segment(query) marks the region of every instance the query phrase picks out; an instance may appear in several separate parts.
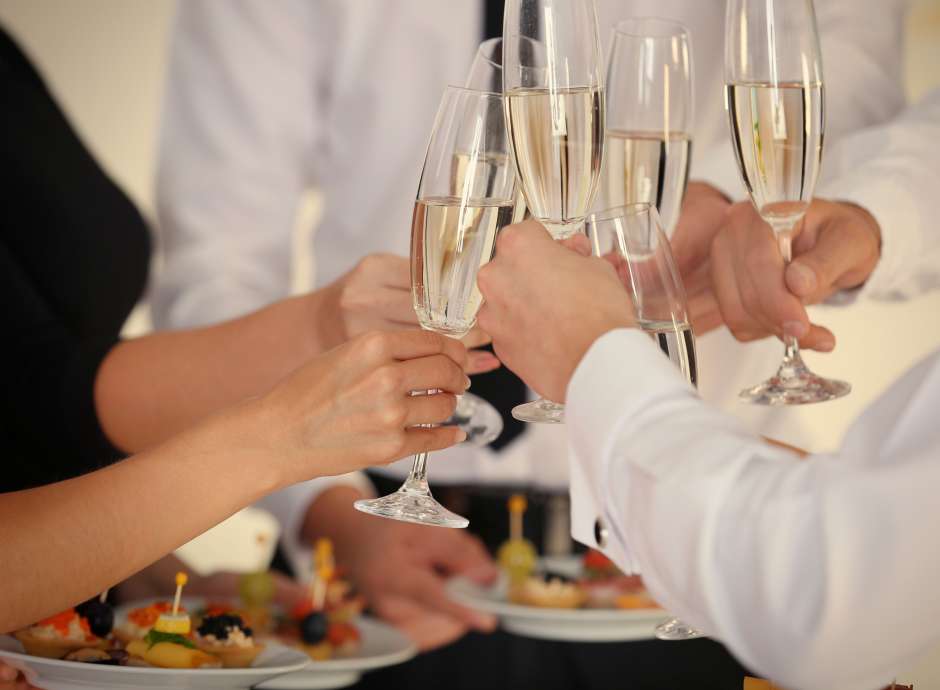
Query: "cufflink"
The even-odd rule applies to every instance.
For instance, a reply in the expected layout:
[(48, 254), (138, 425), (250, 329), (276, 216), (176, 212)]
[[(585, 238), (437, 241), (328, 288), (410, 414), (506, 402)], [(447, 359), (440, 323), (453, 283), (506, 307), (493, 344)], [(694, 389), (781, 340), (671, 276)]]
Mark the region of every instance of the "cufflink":
[(595, 520), (594, 529), (594, 534), (595, 542), (598, 547), (603, 549), (607, 546), (608, 536), (608, 532), (607, 528), (603, 524), (599, 517)]

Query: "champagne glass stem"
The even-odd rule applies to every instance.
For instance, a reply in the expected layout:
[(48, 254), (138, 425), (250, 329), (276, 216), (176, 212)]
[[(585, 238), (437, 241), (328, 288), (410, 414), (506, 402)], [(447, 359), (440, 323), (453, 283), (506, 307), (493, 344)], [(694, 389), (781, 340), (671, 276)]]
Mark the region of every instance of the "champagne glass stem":
[(405, 482), (403, 489), (409, 491), (414, 491), (427, 492), (429, 489), (427, 478), (427, 462), (429, 454), (424, 452), (414, 456), (413, 464), (410, 472)]
[[(784, 332), (783, 339), (785, 348), (784, 359), (781, 369), (781, 373), (805, 368), (800, 352), (800, 348), (797, 338)], [(776, 225), (772, 226), (776, 236), (779, 249), (785, 265), (788, 266), (792, 260), (792, 241), (794, 231), (798, 222), (789, 222), (783, 225)]]

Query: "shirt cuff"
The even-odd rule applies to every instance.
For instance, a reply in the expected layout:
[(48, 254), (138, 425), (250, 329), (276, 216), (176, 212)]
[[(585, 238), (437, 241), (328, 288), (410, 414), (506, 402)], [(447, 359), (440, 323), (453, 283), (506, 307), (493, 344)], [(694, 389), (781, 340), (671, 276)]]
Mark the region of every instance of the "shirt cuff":
[(356, 472), (340, 476), (319, 478), (293, 485), (264, 498), (256, 504), (274, 515), (281, 526), (281, 542), (285, 556), (293, 571), (295, 577), (306, 581), (311, 573), (312, 551), (311, 545), (304, 543), (300, 538), (304, 519), (309, 508), (320, 494), (333, 487), (344, 486), (355, 488), (367, 496), (374, 496), (373, 485), (363, 473)]
[[(694, 394), (694, 390), (682, 377), (679, 371), (656, 346), (646, 333), (633, 329), (619, 329), (606, 333), (592, 345), (576, 370), (569, 385), (566, 400), (566, 423), (569, 434), (571, 469), (571, 514), (573, 539), (606, 553), (624, 572), (637, 572), (637, 566), (624, 535), (623, 527), (615, 516), (610, 488), (610, 462), (613, 448), (625, 420), (638, 413), (653, 401), (669, 396)], [(623, 477), (618, 477), (617, 493), (624, 496)]]

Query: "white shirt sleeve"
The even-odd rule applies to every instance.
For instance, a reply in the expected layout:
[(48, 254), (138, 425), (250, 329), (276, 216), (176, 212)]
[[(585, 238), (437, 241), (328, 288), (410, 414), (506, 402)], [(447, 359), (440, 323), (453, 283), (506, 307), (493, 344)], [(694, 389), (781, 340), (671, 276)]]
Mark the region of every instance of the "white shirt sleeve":
[(202, 0), (179, 3), (173, 34), (160, 137), (156, 195), (162, 267), (156, 278), (153, 294), (154, 319), (158, 327), (192, 327), (239, 316), (289, 294), (291, 238), (298, 204), (305, 189), (315, 182), (319, 126), (325, 106), (318, 77), (331, 43), (329, 5), (292, 0), (264, 3), (247, 0)]
[(302, 581), (307, 581), (311, 572), (312, 545), (304, 543), (300, 538), (304, 520), (308, 510), (319, 494), (335, 486), (349, 486), (360, 491), (366, 496), (370, 497), (374, 495), (373, 485), (363, 473), (356, 472), (341, 476), (320, 478), (293, 485), (260, 500), (255, 506), (265, 509), (275, 516), (281, 528), (281, 544), (284, 554), (296, 577)]
[(940, 287), (940, 230), (937, 226), (940, 211), (940, 88), (889, 124), (867, 129), (843, 139), (826, 154), (826, 163), (832, 173), (818, 191), (819, 197), (852, 202), (868, 210), (878, 222), (882, 232), (882, 252), (878, 265), (857, 296), (881, 299), (903, 299)]
[(722, 640), (748, 666), (793, 690), (824, 688), (831, 690), (881, 687), (940, 640), (940, 598), (933, 596), (940, 573), (940, 550), (935, 537), (940, 435), (935, 413), (940, 403), (940, 352), (921, 363), (885, 394), (853, 425), (839, 454), (801, 460), (750, 435), (728, 415), (704, 405), (644, 333), (622, 330), (606, 334), (593, 345), (569, 385), (566, 410), (573, 461), (578, 467), (572, 487), (574, 535), (592, 545), (593, 515), (607, 523), (607, 553), (624, 568), (641, 570), (652, 594), (673, 614)]

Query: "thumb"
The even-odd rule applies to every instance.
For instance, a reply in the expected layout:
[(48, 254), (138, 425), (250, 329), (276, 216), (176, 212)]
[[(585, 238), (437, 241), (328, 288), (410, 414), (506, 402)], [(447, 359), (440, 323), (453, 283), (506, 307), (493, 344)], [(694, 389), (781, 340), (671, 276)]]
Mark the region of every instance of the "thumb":
[(819, 232), (815, 244), (805, 252), (794, 258), (786, 270), (785, 279), (788, 289), (805, 303), (815, 303), (823, 300), (838, 289), (853, 287), (863, 282), (873, 266), (871, 247), (868, 242), (860, 241), (857, 232), (850, 221), (841, 220)]
[(576, 234), (560, 242), (565, 247), (585, 257), (590, 256), (592, 252), (590, 240), (583, 233), (576, 233)]

